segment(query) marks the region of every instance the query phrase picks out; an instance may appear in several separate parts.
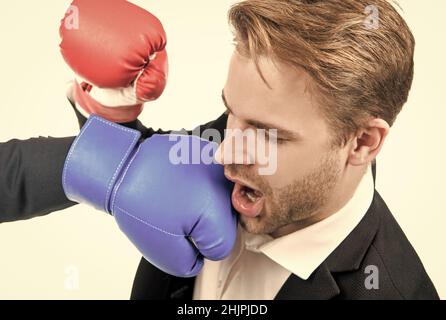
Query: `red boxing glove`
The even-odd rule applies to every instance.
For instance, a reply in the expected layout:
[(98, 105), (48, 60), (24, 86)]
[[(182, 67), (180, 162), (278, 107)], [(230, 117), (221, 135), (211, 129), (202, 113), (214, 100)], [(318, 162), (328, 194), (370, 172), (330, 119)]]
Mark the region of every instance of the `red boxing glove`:
[(82, 81), (74, 83), (71, 92), (71, 97), (79, 108), (89, 114), (93, 113), (115, 122), (128, 122), (134, 120), (142, 111), (144, 102), (155, 100), (160, 97), (166, 85), (168, 70), (168, 62), (166, 50), (166, 34), (160, 21), (149, 12), (125, 0), (74, 0), (61, 23), (60, 34), (62, 40), (60, 46), (62, 55), (67, 63)]

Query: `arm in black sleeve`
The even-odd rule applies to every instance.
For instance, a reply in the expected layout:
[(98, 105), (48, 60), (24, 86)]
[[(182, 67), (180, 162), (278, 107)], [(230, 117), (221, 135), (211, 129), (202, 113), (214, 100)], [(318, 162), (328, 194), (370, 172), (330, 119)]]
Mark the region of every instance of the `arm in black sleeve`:
[(62, 173), (65, 160), (74, 137), (64, 138), (45, 138), (41, 137), (27, 140), (13, 140), (0, 144), (0, 223), (28, 219), (39, 216), (45, 215), (51, 212), (67, 208), (75, 204), (67, 199), (62, 188)]
[[(196, 134), (200, 134), (207, 129), (211, 129), (218, 130), (222, 142), (224, 135), (224, 131), (226, 127), (227, 121), (227, 114), (225, 113), (218, 118), (205, 124), (199, 126), (193, 130), (186, 131), (188, 135)], [(133, 129), (140, 131), (143, 139), (149, 138), (155, 134), (169, 134), (174, 130), (158, 130), (156, 131), (151, 128), (146, 127), (137, 119), (133, 121), (126, 123), (120, 123), (120, 125)], [(79, 111), (76, 107), (74, 102), (68, 99), (75, 113), (78, 120), (79, 126), (81, 129), (87, 121), (87, 118), (79, 112)], [(185, 130), (180, 131), (185, 133)]]
[[(66, 198), (62, 185), (62, 177), (63, 167), (69, 150), (75, 137), (61, 138), (47, 138), (41, 137), (27, 140), (13, 140), (0, 144), (0, 223), (29, 219), (67, 208), (75, 204)], [(140, 131), (144, 139), (149, 138), (154, 134), (167, 134), (172, 131), (155, 130), (146, 127), (138, 120), (129, 123), (121, 124)], [(200, 126), (198, 132), (202, 132), (206, 129), (216, 129), (220, 131), (223, 138), (223, 131), (226, 126), (227, 117), (223, 115), (216, 120)], [(87, 120), (72, 104), (81, 128)], [(188, 131), (189, 135), (198, 131)]]

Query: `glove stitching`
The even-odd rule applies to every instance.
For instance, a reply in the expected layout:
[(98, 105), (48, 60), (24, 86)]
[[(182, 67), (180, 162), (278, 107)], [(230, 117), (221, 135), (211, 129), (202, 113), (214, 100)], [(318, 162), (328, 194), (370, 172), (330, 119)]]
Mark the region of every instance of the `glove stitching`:
[(209, 216), (210, 212), (209, 208), (211, 203), (211, 197), (208, 193), (207, 195), (207, 199), (206, 204), (203, 208), (200, 213), (200, 217), (199, 221), (194, 227), (190, 234), (196, 245), (197, 250), (204, 256), (207, 257), (209, 256), (205, 256), (201, 251), (201, 249), (206, 250), (213, 250), (217, 247), (215, 246), (214, 246), (211, 248), (200, 248), (193, 237), (192, 234), (195, 228), (200, 222), (201, 221), (203, 221), (203, 223), (208, 224), (208, 220), (209, 221), (213, 220), (211, 219), (206, 218)]
[(71, 159), (72, 156), (80, 139), (87, 130), (89, 126), (90, 126), (92, 122), (86, 123), (85, 130), (83, 130), (75, 141), (72, 147), (71, 148), (64, 166), (63, 183), (64, 190), (68, 191), (67, 190), (67, 184), (66, 186), (67, 175), (68, 169)]
[[(134, 137), (131, 145), (127, 151), (125, 157), (121, 162), (111, 180), (106, 195), (104, 207), (105, 211), (107, 211), (107, 201), (113, 180), (116, 178), (117, 173), (130, 152), (132, 147), (137, 139), (138, 138), (138, 134), (132, 130), (117, 125), (113, 123), (109, 123), (100, 118), (94, 117), (87, 123), (75, 141), (68, 155), (64, 166), (63, 181), (63, 187), (67, 192), (67, 174), (70, 164), (72, 156), (79, 142), (84, 134), (88, 129), (93, 122), (98, 121), (102, 123), (112, 127), (131, 134), (135, 136)], [(69, 199), (72, 200), (74, 199)]]
[(111, 209), (112, 213), (114, 212), (116, 198), (119, 190), (127, 174), (129, 169), (133, 162), (136, 158), (142, 146), (142, 144), (141, 143), (132, 158), (127, 165), (124, 171), (122, 176), (116, 186), (116, 188), (113, 194), (113, 197), (110, 209)]
[(121, 161), (115, 171), (110, 181), (108, 186), (107, 191), (104, 202), (104, 207), (106, 212), (107, 210), (107, 204), (112, 187), (113, 183), (116, 178), (119, 171), (121, 171), (123, 165), (134, 146), (135, 143), (138, 138), (138, 134), (134, 132), (133, 131), (120, 126), (114, 125), (110, 123), (106, 122), (101, 119), (97, 119), (100, 121), (105, 124), (110, 126), (116, 128), (134, 135), (132, 142), (126, 152), (123, 159)]
[(124, 131), (133, 134), (138, 135), (138, 134), (135, 130), (127, 128), (112, 122), (109, 122), (101, 118), (97, 117), (96, 117), (92, 119), (98, 121), (99, 121), (109, 126), (113, 127), (122, 131)]
[(116, 209), (120, 210), (121, 212), (138, 221), (156, 230), (166, 234), (169, 235), (179, 237), (184, 237), (187, 235), (179, 234), (174, 234), (159, 228), (153, 225), (148, 222), (137, 217), (131, 214), (125, 210), (117, 206), (116, 205)]

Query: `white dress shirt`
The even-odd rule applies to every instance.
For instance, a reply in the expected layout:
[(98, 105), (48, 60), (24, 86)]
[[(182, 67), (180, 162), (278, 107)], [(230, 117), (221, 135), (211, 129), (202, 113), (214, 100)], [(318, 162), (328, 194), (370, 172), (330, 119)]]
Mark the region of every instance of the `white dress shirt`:
[(306, 281), (318, 267), (354, 229), (364, 216), (371, 204), (374, 193), (374, 185), (370, 164), (350, 201), (336, 213), (321, 221), (305, 228), (284, 236), (275, 239), (268, 235), (256, 235), (248, 233), (239, 224), (236, 242), (231, 254), (225, 259), (220, 261), (213, 261), (205, 259), (204, 266), (195, 281), (193, 300), (242, 300), (272, 300), (292, 273)]

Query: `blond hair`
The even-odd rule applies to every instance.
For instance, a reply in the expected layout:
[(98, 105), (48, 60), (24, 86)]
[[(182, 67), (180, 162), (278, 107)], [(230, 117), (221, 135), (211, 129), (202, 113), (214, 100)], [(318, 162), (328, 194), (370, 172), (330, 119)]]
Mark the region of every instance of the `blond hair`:
[[(334, 143), (341, 145), (371, 117), (379, 117), (392, 125), (407, 99), (413, 78), (415, 40), (408, 26), (389, 1), (383, 0), (245, 0), (232, 6), (229, 12), (229, 22), (233, 26), (237, 51), (255, 60), (259, 73), (258, 60), (261, 55), (272, 56), (282, 62), (305, 69), (311, 77), (315, 92), (324, 115), (334, 132)], [(380, 16), (374, 21), (370, 21), (370, 13), (370, 8)], [(366, 25), (369, 21), (375, 25)]]

